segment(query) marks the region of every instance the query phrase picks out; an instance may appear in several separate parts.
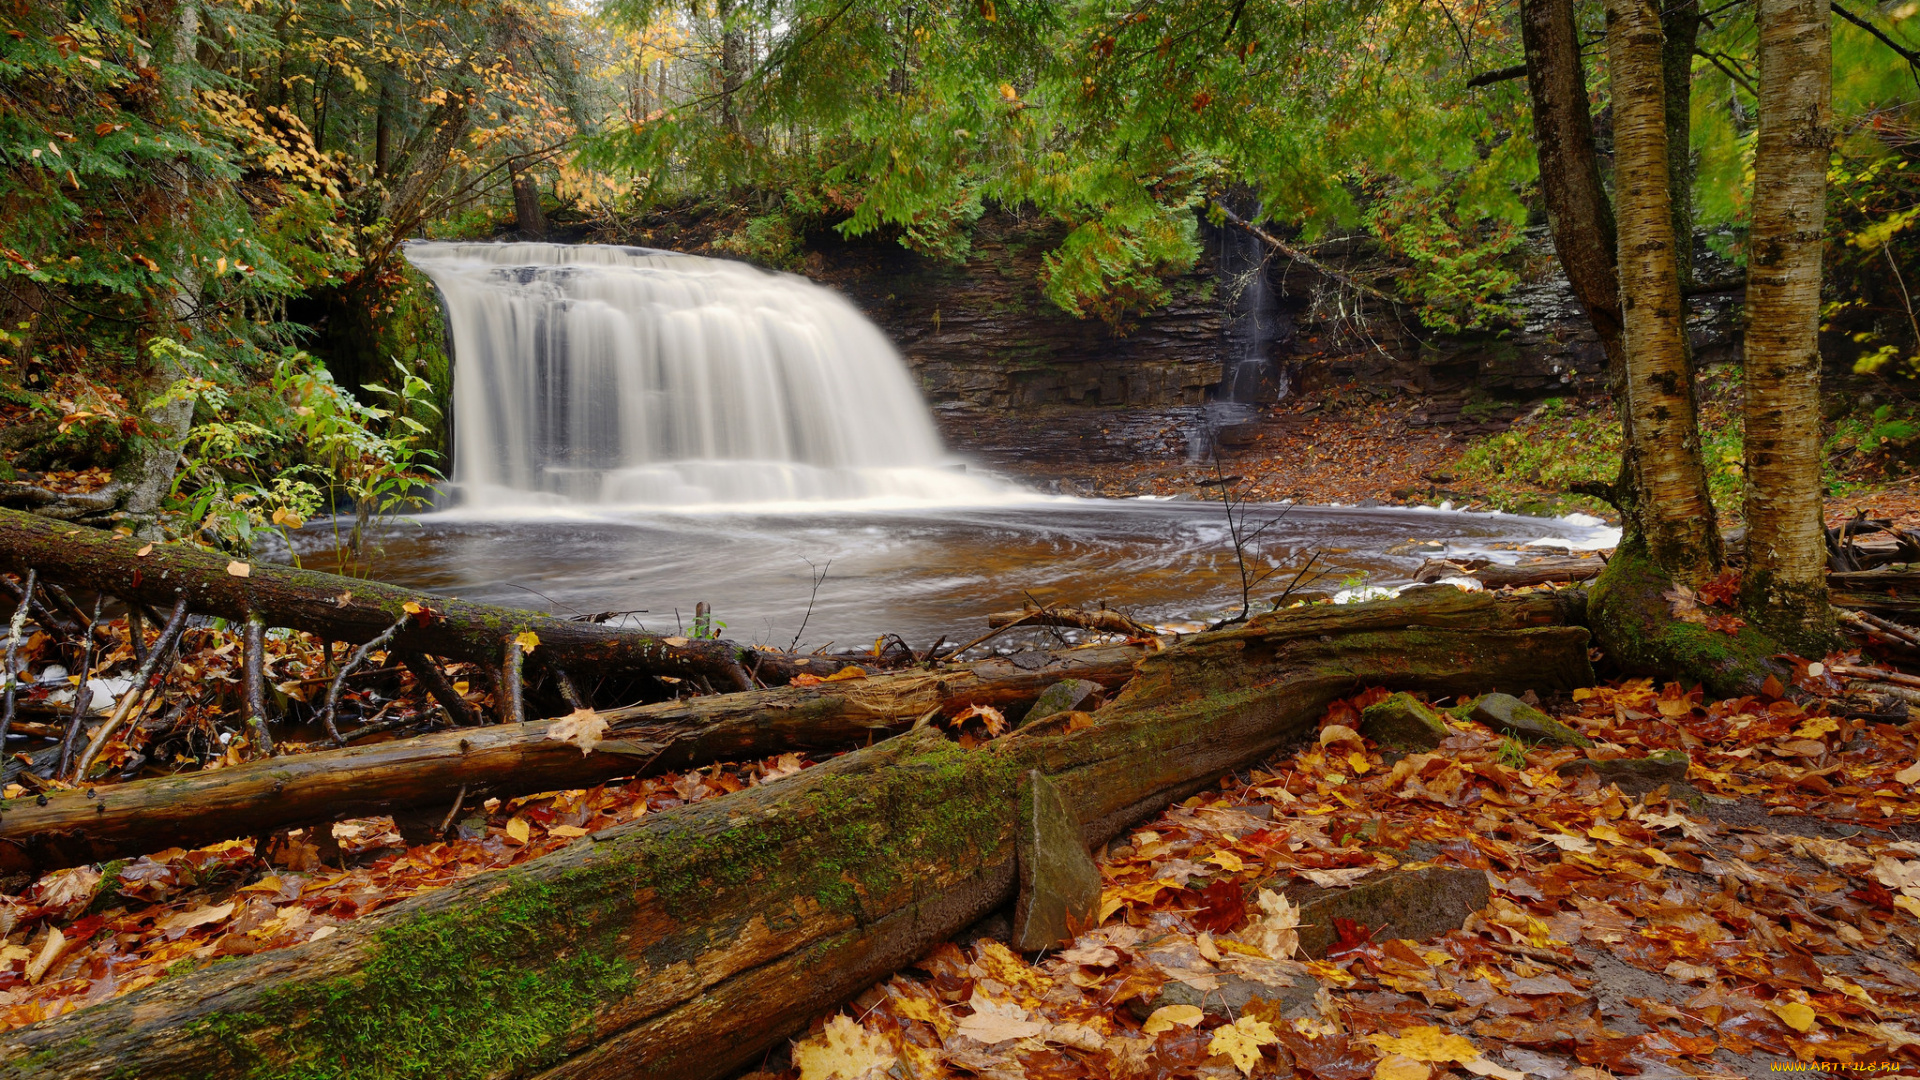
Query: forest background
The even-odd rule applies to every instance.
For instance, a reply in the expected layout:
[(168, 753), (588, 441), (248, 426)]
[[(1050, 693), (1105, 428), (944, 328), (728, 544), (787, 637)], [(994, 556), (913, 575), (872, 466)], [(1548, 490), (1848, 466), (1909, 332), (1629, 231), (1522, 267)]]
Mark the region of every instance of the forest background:
[[(0, 51), (0, 391), (11, 420), (0, 439), (15, 464), (44, 473), (26, 503), (67, 481), (56, 514), (168, 531), (243, 550), (255, 534), (343, 504), (370, 515), (420, 493), (431, 476), (448, 373), (434, 301), (397, 253), (408, 237), (633, 236), (663, 213), (702, 216), (709, 248), (778, 268), (798, 268), (810, 235), (873, 236), (938, 259), (964, 260), (983, 214), (1005, 211), (1054, 225), (1036, 283), (1051, 305), (1123, 333), (1201, 256), (1200, 227), (1257, 194), (1260, 226), (1295, 258), (1328, 272), (1341, 310), (1387, 295), (1432, 332), (1497, 336), (1510, 331), (1527, 227), (1544, 223), (1516, 3), (1451, 0), (1177, 1), (1136, 5), (818, 0), (679, 4), (624, 0), (599, 6), (427, 0), (18, 3), (8, 7)], [(1898, 451), (1919, 431), (1904, 395), (1920, 364), (1915, 107), (1914, 3), (1833, 5), (1835, 143), (1828, 188), (1824, 338), (1831, 369), (1882, 383), (1871, 410), (1851, 419), (1850, 450)], [(1744, 264), (1757, 110), (1756, 34), (1750, 5), (1699, 4), (1686, 125), (1692, 225), (1702, 260), (1738, 275)], [(1610, 185), (1612, 105), (1601, 4), (1575, 7), (1603, 173)], [(1718, 475), (1739, 473), (1737, 418), (1707, 455)], [(1358, 246), (1365, 258), (1327, 266), (1315, 253)]]

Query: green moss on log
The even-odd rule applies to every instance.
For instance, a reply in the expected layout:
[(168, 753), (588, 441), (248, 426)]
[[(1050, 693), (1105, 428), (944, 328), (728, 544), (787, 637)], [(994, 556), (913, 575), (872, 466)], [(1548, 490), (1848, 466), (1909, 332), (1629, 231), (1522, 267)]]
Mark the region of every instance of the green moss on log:
[(1601, 649), (1626, 672), (1701, 684), (1717, 698), (1758, 693), (1770, 674), (1785, 680), (1790, 673), (1770, 657), (1782, 650), (1776, 641), (1749, 626), (1732, 635), (1673, 618), (1667, 593), (1675, 587), (1672, 578), (1653, 564), (1642, 541), (1629, 533), (1592, 587), (1588, 611), (1590, 624)]

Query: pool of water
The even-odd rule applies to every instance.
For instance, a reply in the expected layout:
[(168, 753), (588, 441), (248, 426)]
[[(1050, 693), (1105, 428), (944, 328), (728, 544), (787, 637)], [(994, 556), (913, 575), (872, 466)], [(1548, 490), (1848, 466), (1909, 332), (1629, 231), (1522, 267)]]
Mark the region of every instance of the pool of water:
[[(568, 614), (631, 610), (624, 622), (664, 632), (690, 625), (696, 603), (707, 602), (733, 640), (814, 648), (869, 647), (878, 635), (898, 634), (917, 649), (944, 635), (951, 644), (985, 633), (987, 613), (1018, 608), (1029, 600), (1088, 607), (1103, 602), (1148, 623), (1192, 626), (1240, 609), (1241, 575), (1227, 518), (1221, 503), (1056, 499), (992, 507), (732, 513), (557, 511), (483, 517), (451, 513), (420, 516), (380, 526), (356, 573), (466, 599)], [(1328, 594), (1353, 585), (1402, 583), (1426, 557), (1478, 555), (1505, 562), (1562, 548), (1609, 547), (1616, 533), (1597, 522), (1390, 508), (1249, 506), (1240, 527), (1248, 554), (1256, 612), (1313, 559), (1313, 569), (1300, 586)], [(332, 529), (321, 521), (296, 539), (305, 566), (334, 569)]]

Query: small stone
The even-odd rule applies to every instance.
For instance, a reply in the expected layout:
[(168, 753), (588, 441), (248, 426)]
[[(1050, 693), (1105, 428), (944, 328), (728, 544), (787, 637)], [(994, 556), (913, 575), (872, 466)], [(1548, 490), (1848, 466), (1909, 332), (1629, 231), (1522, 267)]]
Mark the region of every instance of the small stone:
[(1553, 719), (1545, 713), (1510, 695), (1494, 693), (1485, 695), (1473, 701), (1468, 712), (1470, 718), (1500, 732), (1530, 741), (1586, 748), (1593, 746), (1592, 742), (1569, 727)]
[(1690, 762), (1686, 752), (1675, 749), (1660, 750), (1643, 758), (1625, 758), (1602, 760), (1583, 758), (1561, 765), (1557, 771), (1562, 775), (1576, 775), (1590, 770), (1604, 783), (1613, 783), (1626, 795), (1641, 795), (1684, 781)]
[(1379, 871), (1346, 888), (1325, 888), (1302, 882), (1270, 881), (1255, 887), (1283, 891), (1300, 910), (1298, 934), (1302, 951), (1310, 957), (1323, 957), (1338, 940), (1334, 919), (1345, 919), (1364, 927), (1373, 940), (1408, 939), (1418, 941), (1461, 927), (1468, 915), (1487, 905), (1491, 893), (1484, 871), (1458, 867), (1428, 867), (1423, 869)]
[(1207, 1014), (1230, 1022), (1244, 1013), (1251, 1002), (1257, 999), (1276, 1004), (1283, 1016), (1289, 1019), (1317, 1015), (1314, 998), (1319, 984), (1311, 978), (1301, 976), (1288, 987), (1277, 987), (1224, 972), (1215, 976), (1220, 982), (1219, 988), (1204, 991), (1177, 980), (1167, 982), (1155, 993), (1134, 997), (1126, 1005), (1137, 1019), (1144, 1021), (1156, 1010), (1165, 1006), (1186, 1005), (1197, 1007)]
[(1400, 692), (1368, 707), (1361, 713), (1360, 734), (1380, 745), (1402, 750), (1433, 750), (1451, 733), (1440, 713), (1406, 693)]
[(1083, 709), (1101, 688), (1098, 684), (1086, 680), (1068, 679), (1054, 684), (1042, 692), (1022, 720), (1020, 726), (1060, 713)]
[(1016, 850), (1019, 886), (1013, 915), (1012, 946), (1018, 950), (1031, 952), (1054, 947), (1095, 924), (1101, 892), (1101, 876), (1084, 843), (1080, 824), (1057, 790), (1039, 771), (1029, 771), (1020, 786)]

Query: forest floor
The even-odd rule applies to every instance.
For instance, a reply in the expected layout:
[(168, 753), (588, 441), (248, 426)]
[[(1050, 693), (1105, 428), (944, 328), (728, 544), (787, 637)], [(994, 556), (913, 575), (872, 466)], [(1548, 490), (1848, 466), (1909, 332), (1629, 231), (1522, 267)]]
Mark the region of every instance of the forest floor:
[[(1283, 1076), (1339, 1080), (1608, 1080), (1612, 1077), (1752, 1077), (1813, 1062), (1879, 1063), (1888, 1073), (1920, 1067), (1920, 804), (1912, 799), (1920, 725), (1848, 718), (1837, 702), (1751, 697), (1720, 701), (1642, 680), (1575, 691), (1544, 706), (1615, 757), (1676, 748), (1691, 758), (1686, 780), (1639, 796), (1562, 769), (1575, 751), (1520, 743), (1463, 720), (1433, 753), (1396, 754), (1360, 737), (1358, 713), (1383, 690), (1334, 703), (1314, 740), (1231, 777), (1118, 838), (1097, 856), (1104, 884), (1099, 922), (1063, 950), (1025, 958), (1006, 947), (1004, 917), (990, 918), (770, 1053), (753, 1080), (980, 1077), (991, 1080)], [(232, 957), (325, 939), (342, 924), (475, 874), (537, 858), (616, 824), (791, 775), (813, 763), (793, 755), (478, 806), (459, 821), (453, 840), (407, 847), (388, 817), (340, 822), (327, 839), (297, 831), (264, 848), (239, 840), (18, 880), (0, 900), (0, 1030), (85, 1007)], [(1402, 939), (1390, 921), (1335, 921), (1337, 943), (1318, 960), (1295, 954), (1299, 916), (1274, 899), (1298, 887), (1377, 882), (1429, 866), (1483, 873), (1492, 894), (1459, 928), (1417, 942)]]

